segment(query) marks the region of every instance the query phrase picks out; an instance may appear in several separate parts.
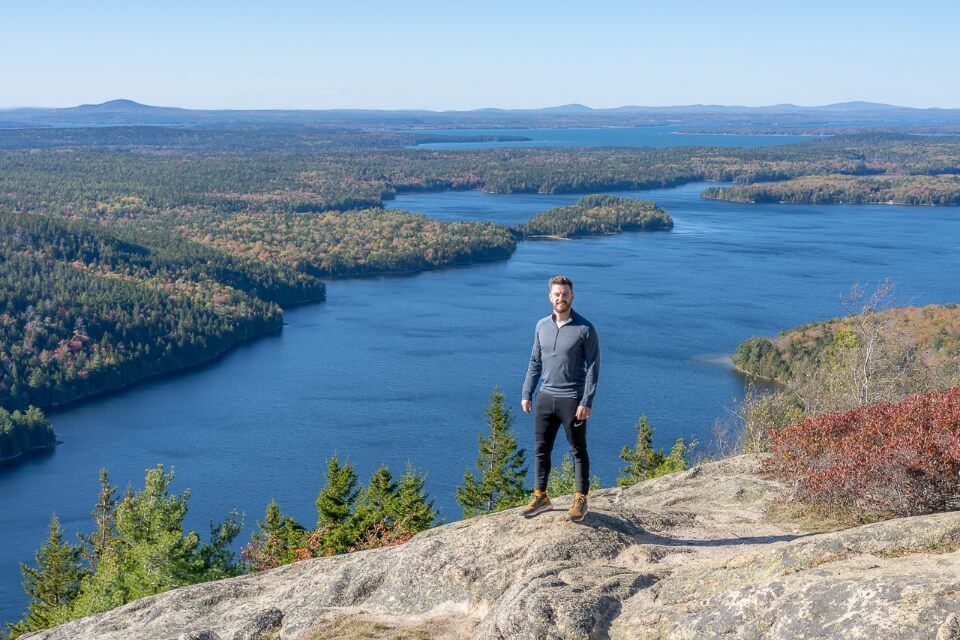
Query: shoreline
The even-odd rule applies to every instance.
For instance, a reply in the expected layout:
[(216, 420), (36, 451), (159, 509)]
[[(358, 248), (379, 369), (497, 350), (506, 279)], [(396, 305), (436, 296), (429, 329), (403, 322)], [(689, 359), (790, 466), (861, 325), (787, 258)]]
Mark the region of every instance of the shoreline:
[(716, 136), (741, 136), (764, 137), (799, 137), (822, 138), (827, 138), (836, 136), (837, 134), (792, 133), (762, 133), (740, 132), (720, 132), (690, 131), (680, 130), (669, 132), (676, 135), (693, 135)]
[(24, 459), (43, 452), (51, 452), (59, 445), (63, 444), (63, 441), (56, 439), (53, 443), (48, 445), (41, 445), (35, 446), (23, 451), (16, 455), (0, 458), (0, 469), (14, 466)]
[(960, 204), (941, 204), (927, 203), (915, 204), (892, 201), (860, 202), (837, 201), (823, 202), (805, 202), (785, 201), (781, 200), (776, 202), (758, 202), (755, 200), (740, 200), (729, 198), (712, 197), (701, 193), (700, 197), (703, 199), (718, 202), (728, 202), (736, 204), (753, 205), (766, 205), (823, 206), (896, 206), (914, 208), (948, 208), (960, 206)]
[[(75, 408), (85, 402), (104, 398), (130, 390), (140, 384), (180, 375), (212, 365), (223, 359), (239, 347), (266, 337), (280, 334), (286, 324), (282, 312), (276, 328), (267, 331), (257, 332), (238, 340), (207, 358), (182, 367), (174, 367), (137, 378), (120, 385), (107, 388), (66, 401), (41, 408), (45, 411), (52, 421), (58, 411)], [(399, 271), (383, 271), (335, 276), (321, 276), (327, 281), (375, 278), (396, 276), (403, 277), (442, 269), (463, 268), (483, 263), (509, 259), (513, 255), (512, 251), (509, 255), (476, 259), (471, 261), (420, 269)], [(327, 302), (327, 295), (321, 297), (304, 300), (283, 306), (281, 311)]]
[(148, 374), (117, 386), (107, 388), (47, 407), (41, 407), (46, 413), (51, 422), (58, 411), (73, 408), (85, 402), (103, 398), (129, 390), (140, 384), (191, 371), (200, 369), (215, 363), (225, 357), (238, 347), (264, 337), (281, 333), (284, 325), (282, 313), (277, 327), (268, 331), (257, 332), (233, 342), (210, 357), (182, 367), (172, 367), (168, 369)]
[(736, 364), (732, 356), (728, 356), (730, 367), (736, 372), (746, 378), (751, 382), (758, 382), (776, 386), (776, 387), (781, 388), (786, 387), (786, 384), (776, 379), (767, 378), (743, 369)]
[[(146, 375), (129, 381), (123, 384), (104, 389), (43, 408), (52, 419), (58, 411), (72, 408), (85, 402), (103, 398), (129, 390), (140, 384), (182, 374), (214, 364), (228, 355), (239, 346), (282, 332), (285, 323), (282, 311), (328, 301), (326, 293), (323, 297), (308, 299), (283, 306), (279, 323), (276, 329), (256, 333), (234, 342), (224, 349), (207, 358), (185, 366), (171, 368)], [(467, 268), (478, 265), (511, 259), (516, 250), (515, 246), (508, 254), (473, 258), (448, 264), (401, 270), (381, 270), (366, 272), (333, 275), (315, 274), (328, 282), (350, 280), (359, 280), (392, 277), (407, 277), (438, 270)], [(616, 233), (577, 234), (565, 237), (554, 234), (521, 237), (517, 240), (517, 244), (524, 241), (570, 241), (576, 239), (643, 231), (668, 231), (672, 229), (630, 229)], [(449, 190), (430, 191), (430, 193), (443, 193)]]
[[(285, 310), (328, 301), (326, 288), (323, 296), (304, 299), (281, 307), (281, 313), (276, 328), (264, 331), (259, 331), (235, 341), (210, 356), (184, 366), (172, 367), (129, 380), (123, 383), (79, 396), (64, 402), (41, 407), (53, 420), (57, 412), (73, 408), (86, 402), (104, 398), (130, 390), (140, 384), (183, 374), (215, 364), (240, 346), (268, 336), (280, 334), (286, 324), (283, 315)], [(412, 269), (394, 270), (377, 270), (365, 272), (338, 274), (311, 274), (328, 282), (412, 276), (432, 271), (466, 268), (512, 258), (519, 243), (525, 241), (568, 241), (577, 239), (646, 231), (671, 231), (672, 225), (666, 228), (644, 229), (627, 229), (616, 232), (594, 233), (579, 233), (566, 236), (551, 234), (517, 237), (514, 247), (505, 254), (474, 257), (440, 265), (428, 265)], [(420, 193), (440, 193), (466, 191), (474, 189), (438, 189), (420, 191)], [(651, 187), (645, 190), (672, 188), (703, 180), (692, 180), (673, 185)], [(588, 195), (596, 192), (584, 192)], [(512, 227), (503, 226), (512, 231)]]

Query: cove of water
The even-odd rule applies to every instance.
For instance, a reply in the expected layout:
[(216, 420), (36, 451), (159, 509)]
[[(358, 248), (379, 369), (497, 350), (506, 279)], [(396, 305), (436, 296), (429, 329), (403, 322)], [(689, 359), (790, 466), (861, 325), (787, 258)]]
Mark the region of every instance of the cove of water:
[[(733, 147), (761, 147), (808, 141), (817, 136), (780, 134), (776, 135), (750, 135), (730, 134), (682, 133), (684, 126), (680, 125), (659, 126), (593, 128), (487, 129), (412, 130), (407, 133), (425, 133), (443, 135), (504, 135), (523, 136), (530, 139), (525, 141), (513, 141), (425, 143), (414, 147), (420, 149), (481, 149), (505, 147), (667, 147), (690, 146)], [(708, 128), (697, 125), (697, 129)]]
[[(189, 526), (202, 532), (235, 507), (246, 513), (245, 543), (271, 497), (305, 525), (312, 525), (326, 459), (335, 452), (355, 464), (362, 482), (382, 463), (399, 473), (407, 461), (428, 474), (428, 489), (448, 522), (461, 516), (453, 491), (476, 458), (476, 439), (492, 388), (499, 384), (516, 413), (514, 426), (522, 446), (532, 449), (532, 419), (517, 408), (535, 321), (549, 312), (546, 294), (547, 277), (562, 272), (575, 280), (575, 308), (597, 326), (602, 348), (602, 369), (589, 435), (592, 469), (607, 487), (616, 481), (621, 446), (634, 443), (636, 418), (646, 413), (656, 430), (656, 446), (669, 447), (678, 436), (709, 442), (713, 425), (744, 387), (725, 359), (744, 338), (842, 314), (840, 300), (853, 283), (894, 279), (899, 304), (942, 303), (958, 299), (960, 209), (883, 206), (748, 205), (700, 200), (704, 183), (632, 194), (657, 201), (675, 218), (675, 230), (570, 240), (521, 243), (510, 260), (407, 276), (331, 281), (327, 301), (286, 311), (284, 332), (245, 344), (211, 365), (50, 413), (63, 444), (52, 453), (0, 470), (0, 620), (13, 620), (25, 607), (17, 562), (31, 562), (55, 510), (69, 535), (90, 529), (89, 514), (96, 500), (98, 468), (109, 467), (114, 484), (142, 486), (144, 469), (160, 463), (176, 467), (175, 491), (191, 488)], [(389, 205), (445, 219), (486, 219), (515, 224), (542, 210), (575, 201), (579, 196), (498, 195), (461, 192), (401, 195)], [(557, 462), (565, 447), (562, 436), (554, 452)]]

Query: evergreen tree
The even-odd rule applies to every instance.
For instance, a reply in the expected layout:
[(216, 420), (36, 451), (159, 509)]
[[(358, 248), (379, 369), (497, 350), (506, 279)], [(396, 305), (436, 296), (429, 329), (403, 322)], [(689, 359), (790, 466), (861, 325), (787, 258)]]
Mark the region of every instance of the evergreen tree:
[(642, 415), (636, 424), (637, 436), (636, 443), (633, 448), (625, 446), (621, 449), (620, 458), (629, 464), (621, 469), (621, 475), (617, 480), (618, 486), (629, 486), (649, 477), (648, 473), (658, 466), (662, 458), (653, 448), (653, 429), (646, 416)]
[(417, 533), (430, 527), (437, 516), (433, 501), (428, 499), (424, 490), (425, 476), (408, 466), (397, 482), (386, 466), (382, 466), (373, 473), (355, 512), (354, 518), (356, 537), (348, 550), (361, 550), (403, 543)]
[[(547, 491), (548, 495), (557, 496), (572, 494), (576, 491), (576, 480), (575, 465), (573, 460), (569, 453), (564, 453), (559, 468), (553, 469), (548, 480)], [(593, 490), (601, 488), (601, 484), (598, 476), (592, 475), (589, 481), (589, 488)]]
[(418, 472), (408, 463), (398, 482), (397, 495), (394, 508), (394, 519), (398, 522), (403, 522), (405, 530), (412, 536), (431, 527), (438, 516), (438, 512), (434, 507), (434, 500), (428, 499), (425, 489), (426, 476)]
[(172, 495), (169, 490), (174, 476), (159, 465), (146, 471), (144, 489), (136, 491), (129, 487), (115, 510), (116, 543), (107, 547), (94, 572), (83, 580), (80, 591), (70, 614), (77, 617), (107, 610), (135, 599), (177, 587), (236, 574), (238, 569), (228, 547), (239, 531), (239, 517), (234, 513), (221, 524), (212, 528), (212, 538), (210, 544), (202, 545), (195, 531), (183, 532), (183, 521), (187, 511), (190, 493), (188, 489), (179, 495)]
[(250, 542), (243, 548), (243, 558), (250, 570), (260, 571), (291, 563), (296, 559), (295, 553), (297, 549), (305, 547), (308, 533), (304, 527), (282, 512), (276, 500), (271, 500), (267, 506), (263, 523), (258, 521), (258, 531), (253, 533)]
[[(25, 411), (15, 410), (11, 413), (0, 405), (0, 460), (16, 458), (36, 449), (51, 447), (56, 444), (56, 437), (50, 424), (40, 409), (32, 405)], [(0, 344), (4, 343), (5, 336), (2, 328), (0, 328)], [(3, 305), (2, 294), (0, 296), (0, 309)]]
[(373, 472), (362, 498), (356, 509), (354, 518), (355, 528), (359, 538), (369, 533), (373, 527), (380, 525), (390, 528), (394, 525), (394, 517), (396, 513), (396, 504), (398, 493), (398, 487), (387, 466), (382, 466)]
[(621, 449), (620, 458), (629, 464), (621, 469), (621, 475), (617, 480), (618, 486), (630, 486), (640, 481), (660, 476), (687, 468), (686, 454), (696, 443), (685, 444), (681, 437), (676, 441), (669, 454), (665, 454), (662, 449), (657, 451), (653, 446), (653, 428), (649, 423), (646, 416), (641, 416), (637, 424), (637, 439), (633, 448), (625, 446)]
[(239, 534), (243, 526), (242, 520), (238, 512), (234, 508), (226, 519), (218, 523), (210, 522), (210, 542), (202, 545), (197, 553), (201, 568), (199, 581), (217, 580), (238, 575), (242, 572), (242, 566), (236, 562), (234, 553), (231, 547), (232, 542)]
[(135, 579), (136, 590), (145, 595), (188, 584), (188, 576), (193, 570), (192, 554), (199, 547), (199, 536), (194, 532), (183, 535), (183, 521), (188, 510), (189, 490), (185, 490), (181, 495), (171, 495), (169, 488), (174, 478), (174, 473), (164, 471), (162, 466), (146, 471), (144, 490), (127, 494), (117, 507), (117, 528), (121, 535), (126, 549), (129, 577)]
[(321, 547), (324, 554), (336, 554), (347, 550), (356, 538), (357, 533), (352, 516), (359, 493), (355, 469), (346, 461), (342, 466), (337, 457), (333, 455), (328, 462), (324, 486), (321, 490), (316, 501), (317, 515), (317, 529), (322, 535)]
[(654, 477), (684, 470), (688, 467), (688, 462), (686, 457), (688, 452), (694, 445), (694, 443), (686, 444), (682, 438), (678, 438), (669, 452), (655, 470)]
[(10, 637), (15, 638), (24, 633), (51, 627), (68, 619), (69, 606), (76, 596), (85, 572), (81, 564), (81, 548), (66, 541), (58, 518), (54, 513), (49, 523), (47, 539), (35, 554), (36, 568), (21, 563), (24, 590), (31, 599), (28, 605), (28, 611), (20, 622), (9, 625)]
[(456, 490), (456, 499), (463, 506), (465, 518), (513, 507), (524, 500), (524, 480), (526, 475), (525, 450), (517, 448), (517, 440), (511, 429), (513, 420), (509, 410), (504, 405), (502, 393), (495, 387), (486, 414), (486, 420), (489, 430), (488, 435), (478, 435), (479, 451), (476, 464), (477, 476), (468, 470), (464, 474), (463, 482)]
[(110, 484), (108, 470), (102, 467), (99, 473), (100, 488), (97, 503), (91, 515), (95, 526), (92, 534), (80, 536), (85, 546), (84, 555), (91, 569), (94, 570), (111, 547), (117, 544), (116, 519), (117, 489)]

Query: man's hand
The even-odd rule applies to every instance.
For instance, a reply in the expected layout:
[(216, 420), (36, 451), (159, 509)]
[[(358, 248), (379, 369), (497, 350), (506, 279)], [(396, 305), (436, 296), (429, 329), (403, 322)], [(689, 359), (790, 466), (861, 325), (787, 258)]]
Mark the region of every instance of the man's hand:
[(592, 414), (591, 408), (585, 407), (581, 405), (577, 407), (575, 416), (576, 420), (581, 421), (588, 419)]
[(530, 413), (532, 409), (532, 400), (522, 399), (521, 402), (521, 408), (524, 413)]

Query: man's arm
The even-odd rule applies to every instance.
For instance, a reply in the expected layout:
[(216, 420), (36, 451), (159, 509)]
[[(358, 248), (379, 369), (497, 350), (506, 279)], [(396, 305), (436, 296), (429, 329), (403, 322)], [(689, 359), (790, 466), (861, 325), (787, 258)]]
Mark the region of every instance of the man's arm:
[(522, 392), (522, 399), (521, 404), (524, 412), (530, 413), (530, 404), (532, 400), (532, 395), (536, 388), (540, 378), (542, 370), (541, 347), (539, 340), (539, 323), (535, 329), (535, 335), (530, 358)]
[(595, 328), (590, 327), (584, 343), (584, 351), (586, 371), (584, 394), (579, 406), (587, 409), (586, 417), (589, 417), (590, 412), (595, 394), (599, 375), (600, 365), (600, 353), (599, 340)]

